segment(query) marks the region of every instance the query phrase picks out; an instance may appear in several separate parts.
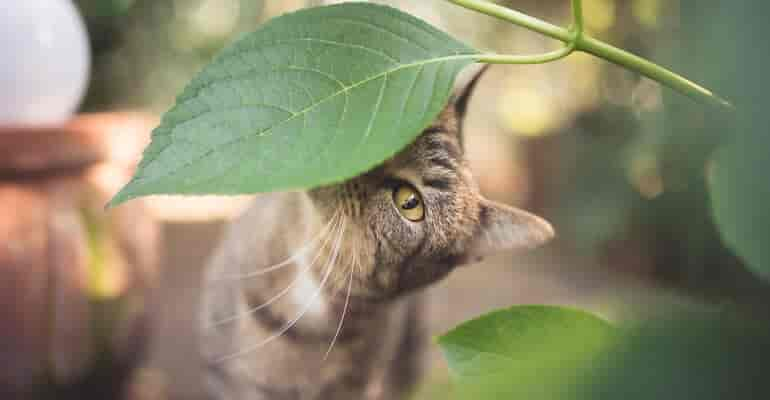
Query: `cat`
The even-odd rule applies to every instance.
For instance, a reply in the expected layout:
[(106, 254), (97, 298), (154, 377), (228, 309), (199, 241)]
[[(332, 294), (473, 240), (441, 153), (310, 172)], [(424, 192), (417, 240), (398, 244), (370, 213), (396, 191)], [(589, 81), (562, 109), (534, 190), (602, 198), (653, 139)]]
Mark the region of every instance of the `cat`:
[(445, 277), (455, 267), (479, 261), (484, 255), (500, 250), (535, 247), (554, 236), (549, 223), (522, 210), (489, 201), (481, 195), (464, 156), (461, 127), (470, 97), (484, 69), (454, 91), (448, 104), (435, 121), (410, 146), (372, 170), (348, 181), (303, 192), (275, 193), (259, 197), (241, 217), (233, 222), (207, 267), (200, 318), (200, 339), (206, 382), (211, 398), (236, 400), (345, 399), (389, 400), (404, 398), (420, 375), (427, 334), (421, 316), (422, 288)]

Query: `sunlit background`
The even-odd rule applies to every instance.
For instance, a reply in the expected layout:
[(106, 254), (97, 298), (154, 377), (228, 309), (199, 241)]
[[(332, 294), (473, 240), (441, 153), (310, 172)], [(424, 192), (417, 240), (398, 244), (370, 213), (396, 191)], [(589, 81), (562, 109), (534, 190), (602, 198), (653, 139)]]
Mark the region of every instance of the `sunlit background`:
[[(576, 53), (565, 60), (538, 66), (494, 66), (484, 77), (471, 102), (466, 137), (469, 157), (486, 196), (534, 211), (553, 222), (559, 239), (545, 248), (528, 255), (503, 254), (474, 267), (461, 269), (431, 290), (430, 324), (432, 334), (438, 334), (462, 321), (495, 308), (524, 303), (565, 304), (588, 308), (613, 320), (628, 319), (695, 298), (756, 300), (766, 298), (764, 287), (721, 242), (711, 219), (707, 194), (709, 155), (719, 140), (712, 132), (699, 133), (709, 122), (708, 114), (689, 100), (598, 58)], [(169, 107), (186, 83), (219, 49), (273, 17), (292, 10), (333, 1), (185, 0), (75, 0), (88, 26), (92, 55), (90, 86), (80, 111), (137, 111), (157, 117)], [(161, 293), (149, 362), (141, 368), (135, 390), (136, 399), (202, 399), (195, 356), (194, 317), (202, 265), (226, 221), (240, 212), (251, 197), (156, 198), (149, 200), (152, 214), (163, 221), (163, 259), (160, 272)], [(690, 63), (679, 42), (692, 39), (678, 0), (584, 0), (588, 33), (699, 80), (715, 75)], [(478, 48), (501, 53), (526, 54), (554, 50), (560, 43), (527, 31), (457, 7), (441, 0), (401, 1), (380, 1), (417, 15)], [(569, 0), (514, 0), (497, 2), (565, 27), (570, 23)], [(429, 376), (413, 399), (443, 399), (450, 388), (448, 373), (435, 348)], [(670, 119), (671, 112), (688, 118)]]

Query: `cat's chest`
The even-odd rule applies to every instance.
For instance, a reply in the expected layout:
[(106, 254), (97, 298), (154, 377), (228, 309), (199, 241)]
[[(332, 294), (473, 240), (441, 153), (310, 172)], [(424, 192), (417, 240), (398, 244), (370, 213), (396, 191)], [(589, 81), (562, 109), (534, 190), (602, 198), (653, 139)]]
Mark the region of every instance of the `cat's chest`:
[[(301, 398), (347, 398), (331, 396), (316, 397), (316, 395), (355, 390), (361, 393), (376, 392), (385, 374), (396, 354), (406, 327), (405, 306), (399, 302), (386, 312), (380, 312), (375, 316), (362, 316), (348, 313), (341, 329), (339, 323), (342, 315), (331, 315), (338, 310), (327, 305), (320, 305), (313, 315), (310, 311), (301, 318), (322, 318), (325, 325), (332, 325), (334, 329), (322, 332), (294, 330), (283, 334), (240, 360), (255, 384), (268, 383), (278, 386), (300, 388), (304, 394)], [(246, 349), (279, 333), (272, 327), (267, 327), (256, 318), (244, 321), (236, 337), (238, 347)], [(307, 307), (307, 298), (299, 295), (297, 299)], [(312, 279), (307, 288), (312, 288)]]
[[(289, 393), (294, 392), (298, 396), (289, 398), (314, 399), (348, 398), (367, 399), (380, 398), (386, 376), (398, 351), (406, 325), (402, 306), (398, 304), (394, 308), (374, 319), (357, 320), (354, 316), (346, 321), (350, 329), (354, 327), (355, 335), (334, 337), (336, 330), (330, 334), (283, 335), (257, 351), (237, 361), (241, 371), (248, 371), (248, 375), (241, 377), (242, 383), (248, 387), (261, 387), (266, 386)], [(267, 328), (254, 319), (243, 325), (237, 339), (240, 347), (245, 348), (275, 333), (274, 329)], [(333, 317), (327, 315), (336, 327), (340, 314)], [(333, 341), (335, 346), (330, 349)]]
[(300, 317), (296, 322), (304, 329), (319, 332), (329, 330), (330, 326), (330, 322), (334, 319), (328, 304), (328, 299), (321, 286), (321, 282), (309, 272), (309, 267), (311, 262), (310, 257), (301, 254), (298, 257), (298, 270), (296, 274), (292, 279), (290, 288), (287, 294), (287, 299), (291, 304), (289, 308), (293, 308), (296, 315)]

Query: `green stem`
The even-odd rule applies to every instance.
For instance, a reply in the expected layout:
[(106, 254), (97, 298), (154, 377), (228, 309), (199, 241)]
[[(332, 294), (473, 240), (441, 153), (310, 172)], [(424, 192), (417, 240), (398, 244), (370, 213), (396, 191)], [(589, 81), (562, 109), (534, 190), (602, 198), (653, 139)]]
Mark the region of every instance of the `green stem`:
[(573, 34), (573, 38), (562, 48), (551, 52), (534, 55), (503, 55), (497, 54), (483, 55), (476, 60), (479, 62), (494, 64), (540, 64), (558, 60), (568, 56), (576, 49), (576, 41), (583, 36), (583, 27), (582, 0), (573, 0), (574, 27)]
[(583, 40), (577, 43), (577, 49), (592, 54), (624, 67), (628, 68), (698, 101), (708, 104), (730, 109), (734, 108), (732, 104), (714, 93), (708, 89), (693, 82), (669, 70), (640, 57), (591, 37), (585, 36)]
[(573, 34), (574, 36), (571, 43), (576, 43), (583, 39), (584, 33), (584, 17), (583, 13), (582, 0), (572, 0), (572, 6), (574, 30)]
[(476, 11), (501, 19), (508, 21), (525, 28), (562, 41), (567, 42), (571, 40), (571, 36), (567, 30), (523, 13), (490, 2), (477, 0), (447, 0), (453, 3), (468, 9)]
[(565, 46), (555, 51), (534, 55), (513, 55), (491, 54), (485, 54), (477, 58), (478, 62), (493, 64), (542, 64), (558, 60), (571, 54), (575, 49), (574, 43), (570, 43)]
[[(571, 31), (530, 16), (526, 14), (483, 0), (448, 0), (454, 4), (498, 18), (566, 43), (574, 43), (575, 50), (586, 52), (641, 74), (698, 101), (708, 104), (733, 109), (732, 105), (728, 102), (707, 89), (669, 70), (628, 52), (581, 33), (582, 29), (576, 29), (583, 26), (581, 0), (573, 0), (573, 11), (575, 15), (575, 32)], [(495, 57), (485, 56), (480, 62), (499, 63), (495, 61)], [(510, 56), (499, 56), (503, 60)]]

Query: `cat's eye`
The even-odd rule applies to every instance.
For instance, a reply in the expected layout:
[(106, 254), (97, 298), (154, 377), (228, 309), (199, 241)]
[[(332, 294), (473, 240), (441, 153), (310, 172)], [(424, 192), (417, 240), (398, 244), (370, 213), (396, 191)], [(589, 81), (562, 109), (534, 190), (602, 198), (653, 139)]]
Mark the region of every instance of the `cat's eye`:
[(394, 189), (393, 194), (393, 201), (400, 214), (410, 221), (415, 221), (415, 222), (423, 220), (425, 212), (422, 198), (415, 188), (406, 184), (401, 184)]

